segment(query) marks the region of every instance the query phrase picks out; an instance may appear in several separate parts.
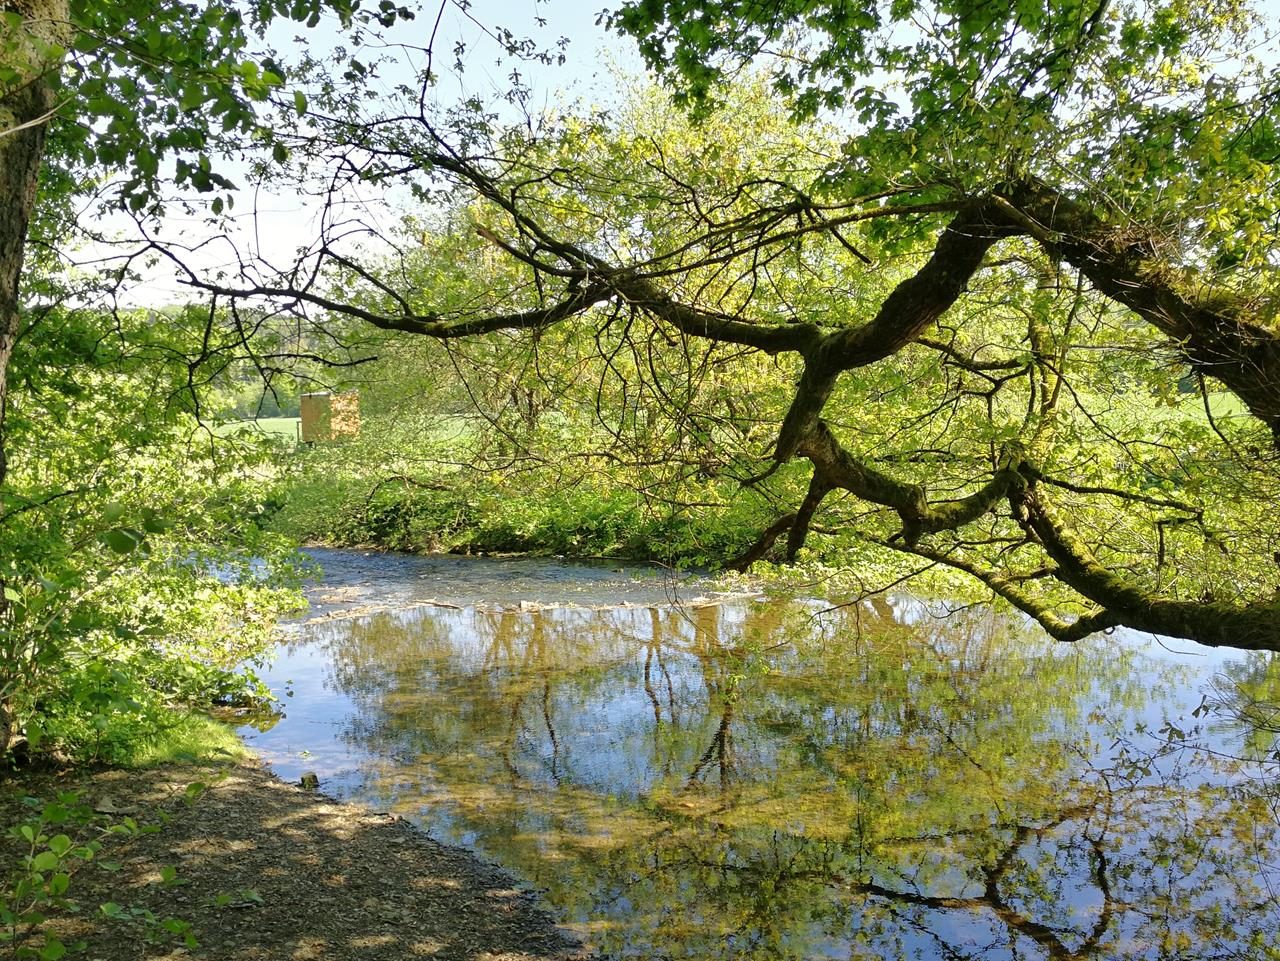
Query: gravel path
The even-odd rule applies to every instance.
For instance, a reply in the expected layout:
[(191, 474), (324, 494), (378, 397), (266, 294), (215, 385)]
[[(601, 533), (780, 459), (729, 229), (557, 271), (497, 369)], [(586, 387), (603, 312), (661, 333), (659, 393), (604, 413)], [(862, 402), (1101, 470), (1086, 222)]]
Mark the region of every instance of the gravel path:
[[(17, 823), (24, 794), (52, 798), (58, 791), (79, 790), (105, 821), (128, 817), (160, 829), (127, 838), (109, 838), (96, 861), (85, 864), (74, 874), (67, 894), (81, 904), (78, 913), (56, 912), (52, 928), (65, 942), (87, 941), (82, 957), (102, 961), (174, 961), (193, 958), (215, 961), (376, 961), (422, 957), (445, 961), (583, 961), (589, 957), (507, 873), (467, 852), (437, 843), (403, 820), (334, 801), (279, 780), (258, 765), (244, 764), (217, 771), (187, 767), (0, 780), (0, 827)], [(142, 913), (188, 921), (198, 943), (194, 948), (166, 935)], [(99, 906), (107, 901), (121, 905), (128, 916), (114, 921), (102, 917)], [(0, 847), (0, 866), (16, 864), (19, 853), (11, 840)], [(210, 786), (193, 804), (184, 800), (186, 785), (198, 781)], [(169, 865), (177, 875), (167, 882)]]

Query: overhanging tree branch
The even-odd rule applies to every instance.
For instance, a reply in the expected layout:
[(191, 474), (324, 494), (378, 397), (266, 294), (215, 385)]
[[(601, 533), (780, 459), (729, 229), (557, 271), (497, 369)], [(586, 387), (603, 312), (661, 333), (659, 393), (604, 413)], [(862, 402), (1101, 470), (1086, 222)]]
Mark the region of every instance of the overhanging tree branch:
[(929, 259), (918, 271), (899, 283), (882, 303), (875, 316), (865, 324), (827, 334), (803, 351), (805, 367), (791, 406), (780, 429), (773, 456), (776, 462), (785, 462), (797, 452), (802, 440), (814, 429), (841, 373), (885, 359), (916, 340), (958, 300), (988, 251), (998, 240), (1014, 232), (1002, 218), (992, 217), (981, 206), (962, 211), (944, 228)]
[(1245, 403), (1251, 413), (1268, 425), (1280, 445), (1280, 333), (1257, 317), (1247, 303), (1230, 292), (1212, 290), (1186, 294), (1168, 257), (1161, 254), (1155, 232), (1139, 225), (1117, 226), (1103, 222), (1095, 207), (1074, 199), (1043, 182), (1030, 180), (1005, 187), (993, 194), (992, 203), (1011, 217), (1052, 256), (1065, 260), (1087, 277), (1099, 292), (1128, 308), (1168, 336), (1196, 372), (1222, 382)]
[(1026, 526), (1057, 565), (1055, 576), (1084, 597), (1105, 609), (1117, 624), (1154, 633), (1194, 639), (1204, 644), (1254, 650), (1275, 650), (1280, 619), (1280, 602), (1238, 605), (1212, 600), (1188, 601), (1165, 598), (1132, 582), (1101, 563), (1087, 544), (1070, 530), (1037, 487), (1031, 484), (1012, 500)]

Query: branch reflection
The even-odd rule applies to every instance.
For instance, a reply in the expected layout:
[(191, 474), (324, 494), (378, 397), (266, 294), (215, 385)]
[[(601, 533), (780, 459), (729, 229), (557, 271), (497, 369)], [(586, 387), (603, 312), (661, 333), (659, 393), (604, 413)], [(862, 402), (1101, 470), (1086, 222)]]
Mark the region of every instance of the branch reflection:
[(1192, 669), (1113, 640), (1059, 646), (1014, 618), (975, 608), (947, 616), (919, 600), (878, 598), (819, 616), (812, 604), (743, 602), (693, 607), (484, 611), (423, 608), (314, 627), (310, 642), (329, 662), (328, 682), (355, 702), (342, 736), (367, 757), (358, 792), (381, 806), (421, 820), (436, 836), (473, 845), (530, 880), (602, 950), (616, 956), (728, 958), (1267, 958), (1280, 923), (1280, 824), (1275, 773), (1280, 761), (1257, 708), (1280, 689), (1276, 655), (1246, 657), (1194, 713), (1185, 707)]

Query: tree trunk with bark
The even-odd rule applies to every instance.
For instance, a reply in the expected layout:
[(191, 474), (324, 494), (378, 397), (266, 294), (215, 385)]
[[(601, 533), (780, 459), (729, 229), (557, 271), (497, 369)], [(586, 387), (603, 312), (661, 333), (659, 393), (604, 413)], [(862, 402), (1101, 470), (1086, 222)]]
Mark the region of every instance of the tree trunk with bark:
[[(18, 73), (15, 79), (0, 87), (0, 492), (8, 474), (5, 416), (8, 398), (8, 368), (22, 326), (20, 302), (27, 233), (37, 201), (37, 188), (49, 121), (56, 106), (54, 81), (61, 64), (70, 15), (67, 0), (8, 0), (0, 3), (0, 61)], [(13, 736), (13, 717), (8, 678), (0, 678), (0, 756), (5, 754)], [(0, 576), (0, 626), (9, 621), (9, 603), (3, 592), (4, 580)]]

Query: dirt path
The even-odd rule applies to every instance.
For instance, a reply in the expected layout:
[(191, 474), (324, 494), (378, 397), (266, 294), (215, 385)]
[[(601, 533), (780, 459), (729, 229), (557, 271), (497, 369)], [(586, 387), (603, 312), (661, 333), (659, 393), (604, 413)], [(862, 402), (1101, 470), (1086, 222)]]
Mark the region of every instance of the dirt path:
[[(467, 853), (435, 843), (405, 821), (342, 803), (279, 781), (259, 766), (248, 764), (227, 768), (220, 777), (207, 769), (175, 768), (0, 781), (0, 828), (17, 823), (23, 794), (50, 797), (59, 791), (78, 790), (112, 821), (127, 815), (161, 829), (126, 839), (110, 838), (97, 860), (118, 864), (114, 872), (90, 861), (75, 873), (67, 894), (82, 904), (78, 915), (60, 914), (53, 928), (64, 941), (87, 940), (82, 957), (99, 961), (251, 961), (387, 961), (420, 957), (449, 961), (562, 961), (589, 957), (507, 874)], [(156, 926), (135, 913), (130, 920), (103, 919), (98, 907), (106, 901), (189, 922), (199, 945), (190, 949), (177, 940), (155, 941)], [(211, 783), (209, 789), (191, 805), (183, 801), (185, 787), (195, 780)], [(15, 849), (0, 842), (0, 864), (6, 869), (17, 860)], [(165, 883), (166, 865), (176, 869), (176, 882)]]

